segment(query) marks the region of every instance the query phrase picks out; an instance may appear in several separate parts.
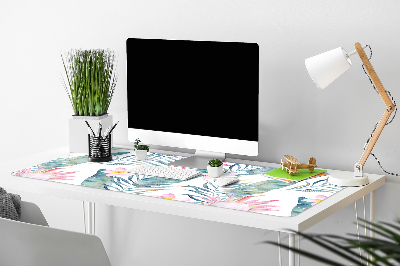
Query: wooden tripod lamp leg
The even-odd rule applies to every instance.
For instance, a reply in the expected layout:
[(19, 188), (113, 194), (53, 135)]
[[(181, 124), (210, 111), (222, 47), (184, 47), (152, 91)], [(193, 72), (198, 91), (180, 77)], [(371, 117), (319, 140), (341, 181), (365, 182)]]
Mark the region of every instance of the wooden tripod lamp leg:
[(362, 176), (362, 169), (372, 150), (383, 129), (387, 122), (391, 114), (394, 110), (394, 105), (383, 86), (371, 63), (368, 58), (360, 44), (361, 43), (356, 43), (355, 46), (356, 50), (366, 69), (381, 97), (386, 106), (386, 110), (381, 119), (366, 147), (359, 161), (355, 167), (355, 176)]

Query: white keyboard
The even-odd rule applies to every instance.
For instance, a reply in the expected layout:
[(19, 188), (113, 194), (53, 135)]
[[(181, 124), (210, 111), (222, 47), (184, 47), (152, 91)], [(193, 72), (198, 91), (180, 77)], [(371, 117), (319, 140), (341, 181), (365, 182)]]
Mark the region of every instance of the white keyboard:
[(201, 172), (195, 170), (178, 168), (176, 167), (171, 167), (173, 168), (163, 166), (145, 165), (139, 165), (127, 171), (127, 172), (136, 174), (140, 174), (159, 177), (181, 180), (187, 180), (196, 176), (201, 175)]

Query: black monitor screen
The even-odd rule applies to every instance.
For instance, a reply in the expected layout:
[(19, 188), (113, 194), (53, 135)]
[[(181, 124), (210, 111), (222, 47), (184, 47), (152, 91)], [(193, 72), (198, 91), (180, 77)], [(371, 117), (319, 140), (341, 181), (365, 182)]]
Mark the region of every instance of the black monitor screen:
[(258, 141), (258, 118), (259, 104), (258, 100), (259, 84), (259, 49), (257, 43), (224, 42), (144, 39), (128, 38), (127, 43), (127, 82), (128, 104), (128, 127), (139, 129), (234, 139), (254, 141)]

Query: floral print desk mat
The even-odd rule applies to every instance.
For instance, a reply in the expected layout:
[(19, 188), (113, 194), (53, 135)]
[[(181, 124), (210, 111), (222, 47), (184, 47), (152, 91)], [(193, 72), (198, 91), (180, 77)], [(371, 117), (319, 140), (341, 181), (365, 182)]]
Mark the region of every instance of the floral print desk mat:
[(329, 174), (323, 173), (302, 181), (297, 181), (269, 176), (264, 173), (276, 169), (273, 168), (243, 164), (224, 162), (223, 166), (224, 170), (222, 177), (233, 176), (239, 178), (239, 182), (225, 187), (220, 187), (215, 184), (215, 179), (209, 177), (206, 170), (200, 170), (201, 176), (184, 181), (128, 173), (127, 170), (139, 164), (147, 164), (165, 166), (170, 162), (185, 158), (181, 156), (152, 153), (148, 153), (147, 159), (143, 161), (137, 160), (134, 151), (120, 148), (112, 148), (113, 161), (103, 163), (96, 163), (88, 162), (86, 154), (73, 154), (12, 173), (13, 175), (24, 177), (108, 190), (116, 191), (185, 202), (258, 213), (286, 217), (294, 216), (306, 210), (321, 201), (343, 189), (342, 187), (331, 186), (327, 181)]

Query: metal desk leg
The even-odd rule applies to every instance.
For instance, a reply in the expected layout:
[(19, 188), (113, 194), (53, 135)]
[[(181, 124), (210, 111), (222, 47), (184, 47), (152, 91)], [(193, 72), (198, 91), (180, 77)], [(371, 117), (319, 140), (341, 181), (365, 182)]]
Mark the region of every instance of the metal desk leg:
[[(289, 266), (295, 266), (295, 252), (294, 252), (290, 250), (289, 251)], [(293, 233), (289, 233), (289, 247), (293, 247), (294, 249), (295, 245), (295, 234)]]
[(95, 203), (93, 202), (83, 202), (84, 219), (85, 233), (90, 234), (95, 234)]
[[(297, 265), (300, 266), (300, 253), (297, 253)], [(300, 249), (300, 235), (297, 235), (298, 243), (298, 247), (297, 247), (299, 251)]]
[[(375, 222), (375, 190), (371, 192), (370, 193), (370, 222)], [(370, 230), (371, 234), (371, 237), (375, 238), (375, 232), (371, 231)]]

